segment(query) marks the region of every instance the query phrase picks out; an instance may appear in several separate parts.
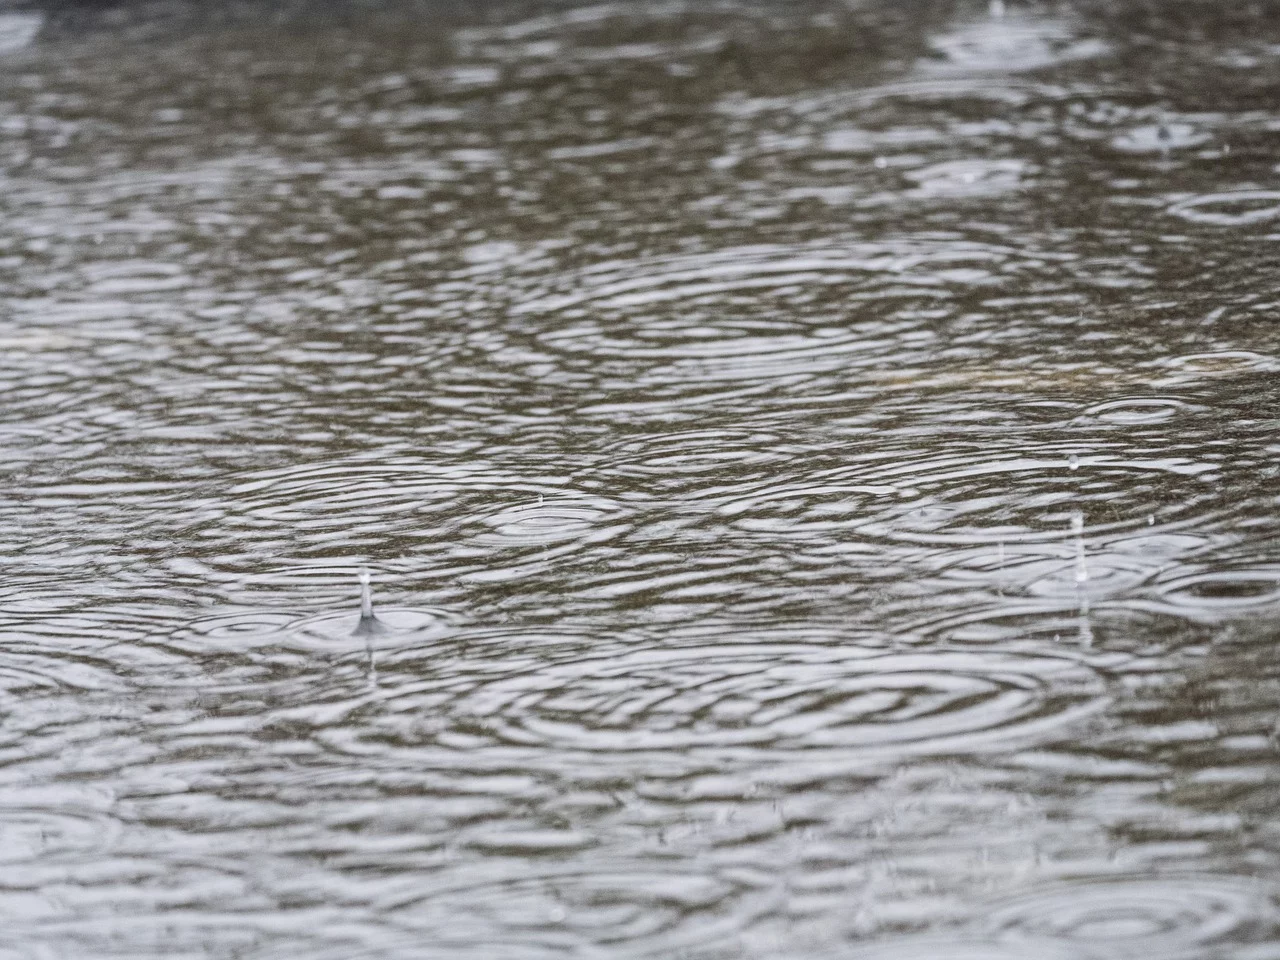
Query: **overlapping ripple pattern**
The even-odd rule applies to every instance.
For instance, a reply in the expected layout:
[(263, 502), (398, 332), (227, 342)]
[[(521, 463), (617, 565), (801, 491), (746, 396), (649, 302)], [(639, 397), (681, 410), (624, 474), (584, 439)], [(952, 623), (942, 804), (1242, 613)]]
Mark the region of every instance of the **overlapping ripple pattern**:
[[(1276, 619), (1280, 611), (1280, 289), (1273, 266), (1280, 218), (1279, 6), (1127, 1), (494, 2), (282, 0), (238, 7), (176, 0), (100, 5), (31, 0), (0, 12), (0, 542), (0, 959), (114, 957), (798, 960), (1056, 957), (1262, 960), (1280, 955)], [(361, 615), (360, 572), (372, 574), (372, 619)]]

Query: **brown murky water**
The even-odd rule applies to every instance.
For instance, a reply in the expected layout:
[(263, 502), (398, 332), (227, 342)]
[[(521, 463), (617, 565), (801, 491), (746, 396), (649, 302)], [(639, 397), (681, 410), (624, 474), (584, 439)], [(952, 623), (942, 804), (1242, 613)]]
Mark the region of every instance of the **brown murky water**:
[[(1280, 272), (1280, 7), (1267, 3), (664, 2), (450, 5), (11, 5), (0, 12), (0, 539), (0, 958), (755, 958), (921, 960), (940, 958), (1280, 958)], [(371, 569), (382, 630), (356, 630), (360, 569)]]

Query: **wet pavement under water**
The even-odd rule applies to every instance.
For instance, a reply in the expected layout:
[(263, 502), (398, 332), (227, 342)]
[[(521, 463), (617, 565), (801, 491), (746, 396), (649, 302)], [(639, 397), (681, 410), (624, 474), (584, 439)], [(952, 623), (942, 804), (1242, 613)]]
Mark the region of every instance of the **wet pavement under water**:
[[(0, 12), (0, 542), (0, 960), (24, 958), (877, 958), (1280, 958), (1280, 4), (1082, 0), (1063, 4), (868, 2), (385, 3), (10, 5)], [(369, 569), (382, 631), (361, 624), (358, 573)]]

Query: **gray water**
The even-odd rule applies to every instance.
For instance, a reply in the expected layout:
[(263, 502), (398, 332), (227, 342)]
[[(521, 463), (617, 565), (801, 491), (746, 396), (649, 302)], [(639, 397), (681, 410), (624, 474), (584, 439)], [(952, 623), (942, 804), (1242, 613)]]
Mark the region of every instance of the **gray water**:
[[(937, 958), (1280, 958), (1280, 272), (1280, 6), (1088, 0), (1060, 3), (866, 2), (385, 3), (9, 5), (0, 19), (0, 958), (604, 958), (933, 960)], [(368, 569), (381, 630), (360, 629), (359, 572)]]

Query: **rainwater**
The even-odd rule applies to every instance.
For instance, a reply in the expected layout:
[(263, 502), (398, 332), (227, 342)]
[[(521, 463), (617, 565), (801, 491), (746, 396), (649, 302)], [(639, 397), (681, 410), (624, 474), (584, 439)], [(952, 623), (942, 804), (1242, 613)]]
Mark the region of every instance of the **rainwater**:
[[(0, 959), (822, 960), (1280, 958), (1280, 5), (1272, 2), (692, 0), (211, 4), (175, 2), (5, 4), (0, 25)], [(360, 572), (370, 572), (374, 618), (361, 615)]]

